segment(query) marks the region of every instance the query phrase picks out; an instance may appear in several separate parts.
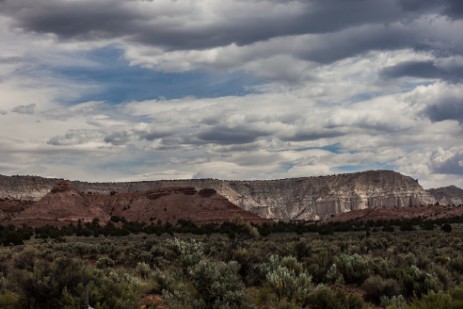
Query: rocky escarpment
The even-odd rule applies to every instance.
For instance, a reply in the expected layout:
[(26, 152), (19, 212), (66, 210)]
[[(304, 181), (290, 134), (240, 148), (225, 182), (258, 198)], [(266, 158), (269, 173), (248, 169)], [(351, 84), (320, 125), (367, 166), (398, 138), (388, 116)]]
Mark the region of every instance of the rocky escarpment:
[(164, 223), (168, 222), (174, 224), (181, 220), (188, 220), (199, 224), (212, 223), (220, 223), (237, 220), (243, 222), (264, 223), (268, 221), (235, 205), (212, 189), (205, 189), (198, 191), (192, 187), (173, 187), (141, 192), (114, 193), (109, 195), (85, 194), (77, 191), (69, 182), (61, 181), (48, 193), (38, 201), (34, 202), (26, 209), (9, 215), (0, 210), (0, 220), (7, 224), (35, 226), (42, 226), (46, 225), (59, 226), (80, 222), (92, 222), (96, 217), (100, 223), (105, 224), (110, 220), (111, 216), (119, 217), (131, 222), (158, 223)]
[(432, 189), (428, 190), (431, 195), (436, 199), (439, 204), (444, 205), (462, 205), (463, 203), (463, 189), (459, 188), (455, 186), (450, 186), (446, 187), (443, 187), (435, 189)]
[(0, 175), (0, 199), (16, 200), (25, 201), (36, 201), (40, 199), (48, 193), (56, 184), (60, 180), (40, 177), (34, 176), (6, 176)]
[(370, 171), (366, 172), (328, 176), (280, 180), (269, 182), (233, 182), (229, 184), (228, 192), (219, 191), (237, 205), (268, 218), (307, 220), (317, 220), (341, 213), (362, 209), (380, 207), (406, 207), (431, 204), (435, 202), (434, 198), (419, 185), (416, 180), (392, 171)]
[[(380, 207), (407, 207), (421, 205), (435, 204), (435, 198), (421, 187), (416, 180), (393, 171), (386, 171), (382, 170), (326, 176), (264, 181), (226, 181), (210, 179), (191, 180), (155, 181), (120, 183), (100, 183), (70, 182), (80, 192), (87, 194), (99, 194), (108, 195), (122, 192), (131, 193), (147, 191), (169, 187), (193, 187), (196, 191), (209, 188), (216, 190), (218, 194), (224, 196), (232, 203), (244, 209), (252, 212), (264, 218), (308, 220), (318, 220), (334, 215), (360, 209)], [(18, 197), (24, 199), (37, 199), (46, 194), (58, 181), (36, 177), (7, 177), (3, 176), (0, 180), (0, 197)]]
[(91, 222), (95, 217), (101, 222), (107, 222), (111, 216), (94, 204), (89, 202), (82, 194), (74, 189), (68, 182), (60, 181), (42, 198), (38, 201), (33, 203), (26, 209), (12, 216), (9, 222), (18, 225), (25, 224), (31, 226), (54, 225), (64, 225), (70, 223), (76, 223), (80, 220), (83, 222)]

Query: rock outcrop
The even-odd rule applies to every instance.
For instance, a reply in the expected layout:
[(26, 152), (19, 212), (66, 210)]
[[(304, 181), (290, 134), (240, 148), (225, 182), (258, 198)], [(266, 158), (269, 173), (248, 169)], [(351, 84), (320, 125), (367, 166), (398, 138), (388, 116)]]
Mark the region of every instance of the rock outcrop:
[(198, 191), (192, 187), (169, 187), (143, 192), (130, 192), (118, 193), (105, 199), (100, 197), (99, 203), (95, 199), (97, 195), (90, 195), (86, 198), (95, 205), (100, 204), (100, 207), (113, 216), (123, 217), (129, 221), (135, 221), (148, 223), (166, 222), (175, 223), (181, 220), (188, 220), (199, 224), (212, 223), (221, 223), (234, 220), (238, 218), (244, 222), (263, 223), (268, 221), (233, 204), (224, 197), (218, 194), (212, 189)]
[(443, 187), (435, 189), (432, 189), (428, 190), (430, 194), (434, 197), (439, 204), (444, 205), (463, 205), (463, 189), (459, 188), (455, 186), (449, 186), (447, 187)]
[(95, 217), (102, 222), (107, 222), (110, 217), (107, 213), (97, 206), (91, 203), (67, 182), (59, 182), (42, 198), (23, 211), (12, 217), (11, 222), (16, 225), (42, 226), (47, 224), (57, 226), (72, 223), (76, 223), (79, 219), (83, 222), (91, 222)]
[[(121, 183), (99, 183), (71, 182), (72, 186), (82, 193), (89, 195), (108, 195), (120, 193), (134, 193), (160, 189), (168, 187), (189, 187), (199, 191), (205, 189), (212, 189), (232, 203), (261, 217), (284, 220), (317, 220), (354, 210), (379, 207), (407, 207), (421, 205), (435, 204), (435, 198), (421, 187), (416, 180), (393, 171), (380, 170), (328, 176), (312, 177), (264, 181), (226, 181), (210, 179), (192, 180), (155, 181)], [(3, 176), (0, 180), (0, 198), (5, 197), (36, 200), (45, 195), (58, 181), (36, 177), (7, 177)]]
[(242, 222), (263, 223), (268, 221), (231, 203), (212, 189), (205, 189), (198, 191), (192, 187), (172, 187), (142, 192), (129, 192), (105, 195), (93, 194), (83, 194), (74, 189), (69, 182), (61, 181), (54, 186), (49, 193), (37, 202), (28, 202), (32, 205), (26, 209), (10, 216), (0, 210), (0, 220), (17, 225), (41, 226), (45, 225), (60, 226), (81, 221), (82, 223), (89, 222), (96, 218), (103, 224), (107, 223), (112, 216), (124, 218), (128, 221), (133, 221), (156, 224), (169, 222), (174, 224), (181, 220), (188, 220), (199, 224), (212, 223), (222, 223), (228, 221), (238, 220)]

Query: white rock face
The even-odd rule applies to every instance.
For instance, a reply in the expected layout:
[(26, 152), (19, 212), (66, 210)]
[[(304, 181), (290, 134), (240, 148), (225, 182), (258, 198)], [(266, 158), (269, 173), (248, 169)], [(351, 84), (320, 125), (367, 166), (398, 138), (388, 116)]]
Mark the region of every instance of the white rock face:
[(40, 177), (32, 176), (6, 176), (0, 175), (0, 198), (5, 199), (16, 200), (37, 201), (47, 194), (51, 189), (58, 181), (57, 179), (49, 179)]
[[(112, 191), (123, 192), (146, 191), (161, 187), (178, 186), (191, 186), (197, 189), (212, 188), (235, 204), (262, 217), (283, 220), (316, 220), (353, 210), (377, 207), (410, 207), (420, 205), (434, 204), (436, 200), (432, 195), (424, 190), (413, 178), (391, 171), (369, 171), (356, 173), (326, 176), (264, 181), (224, 181), (211, 179), (122, 183), (96, 183), (72, 182), (73, 186), (82, 192), (91, 192), (108, 194)], [(46, 179), (38, 177), (10, 177), (0, 176), (0, 198), (9, 198), (27, 200), (37, 200), (46, 194), (59, 180)]]
[(427, 190), (435, 197), (435, 198), (439, 204), (444, 205), (462, 205), (463, 203), (463, 189), (459, 188), (455, 186), (447, 186), (449, 187), (445, 187), (434, 189)]

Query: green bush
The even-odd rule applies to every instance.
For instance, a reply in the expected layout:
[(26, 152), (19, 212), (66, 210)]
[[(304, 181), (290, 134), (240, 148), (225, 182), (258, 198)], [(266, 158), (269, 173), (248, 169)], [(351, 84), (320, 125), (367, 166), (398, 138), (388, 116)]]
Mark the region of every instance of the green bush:
[(338, 289), (334, 291), (327, 287), (323, 286), (318, 286), (313, 292), (308, 295), (308, 306), (312, 309), (360, 309), (365, 307), (363, 300), (358, 296), (351, 294), (347, 294), (342, 291)]
[(212, 308), (243, 308), (245, 304), (244, 286), (238, 274), (239, 265), (235, 262), (226, 263), (219, 261), (214, 261), (203, 259), (198, 264), (191, 268), (190, 273), (191, 280), (194, 287), (198, 293), (198, 297), (203, 302)]
[(394, 296), (399, 295), (400, 291), (399, 289), (399, 285), (397, 281), (392, 279), (385, 279), (379, 276), (371, 276), (366, 279), (362, 286), (366, 293), (366, 298), (374, 303), (379, 304), (382, 296), (390, 297)]
[(281, 258), (272, 254), (267, 263), (264, 264), (260, 267), (266, 272), (266, 284), (275, 294), (279, 300), (285, 299), (289, 302), (293, 302), (299, 304), (304, 304), (306, 296), (312, 287), (310, 275), (304, 271), (302, 264), (298, 262), (296, 258), (290, 256)]
[(368, 260), (362, 256), (357, 254), (351, 255), (341, 254), (335, 261), (337, 268), (342, 275), (346, 283), (361, 284), (371, 273), (371, 268)]

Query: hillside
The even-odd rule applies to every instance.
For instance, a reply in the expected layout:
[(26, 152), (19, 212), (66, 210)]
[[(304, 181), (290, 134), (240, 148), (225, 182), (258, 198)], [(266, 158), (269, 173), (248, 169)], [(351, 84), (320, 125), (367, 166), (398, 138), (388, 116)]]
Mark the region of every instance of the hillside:
[(433, 189), (428, 190), (434, 197), (439, 204), (446, 205), (459, 205), (463, 204), (463, 189), (459, 188), (455, 186), (447, 186), (449, 187), (444, 187)]
[[(198, 191), (191, 187), (173, 187), (141, 192), (120, 193), (107, 195), (91, 194), (82, 193), (73, 188), (69, 182), (61, 181), (48, 193), (37, 202), (28, 202), (28, 207), (15, 213), (10, 211), (9, 215), (0, 211), (0, 219), (18, 226), (24, 224), (31, 226), (40, 226), (47, 225), (59, 226), (79, 222), (91, 222), (95, 217), (103, 224), (108, 222), (112, 216), (124, 218), (128, 221), (134, 221), (148, 223), (175, 223), (179, 220), (188, 220), (199, 224), (210, 223), (220, 223), (237, 219), (246, 222), (262, 223), (267, 221), (234, 205), (225, 198), (219, 195), (212, 189), (205, 189)], [(7, 203), (3, 201), (0, 206)]]
[[(327, 176), (311, 177), (263, 181), (228, 181), (211, 179), (133, 182), (119, 183), (102, 183), (70, 182), (72, 186), (85, 195), (103, 195), (108, 196), (112, 193), (134, 193), (160, 189), (168, 187), (191, 187), (198, 191), (207, 188), (211, 188), (234, 204), (263, 218), (286, 220), (317, 220), (354, 210), (381, 207), (405, 207), (434, 204), (436, 200), (432, 195), (421, 187), (416, 180), (393, 171), (380, 170)], [(10, 177), (0, 176), (0, 198), (6, 198), (25, 201), (37, 201), (48, 193), (59, 180), (28, 176), (23, 177), (19, 176)]]

